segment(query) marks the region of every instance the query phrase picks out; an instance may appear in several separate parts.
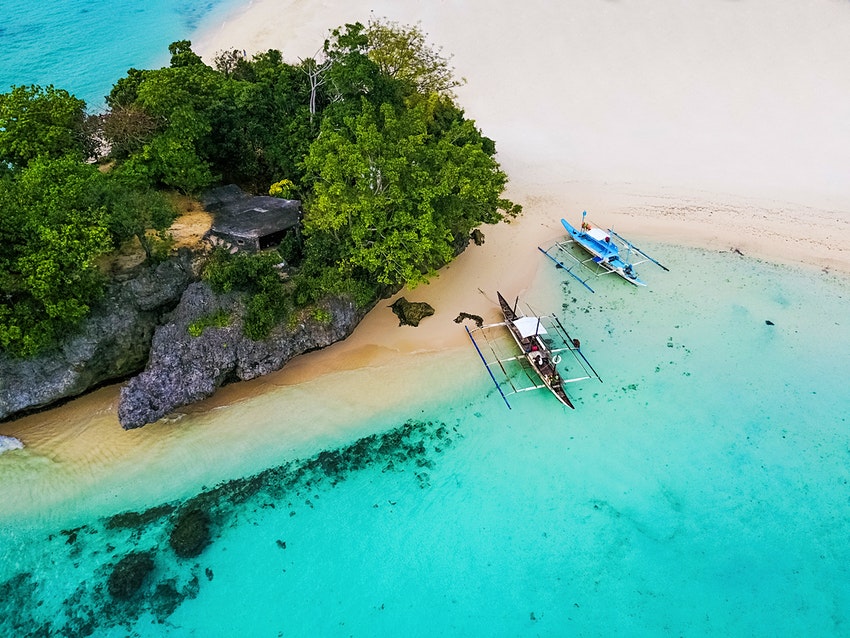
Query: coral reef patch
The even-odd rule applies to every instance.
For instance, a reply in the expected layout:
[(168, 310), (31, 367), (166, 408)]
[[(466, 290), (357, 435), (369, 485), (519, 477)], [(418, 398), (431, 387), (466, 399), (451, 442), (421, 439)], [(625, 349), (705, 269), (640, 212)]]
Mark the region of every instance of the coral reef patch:
[[(369, 435), (340, 448), (324, 450), (309, 459), (294, 459), (251, 476), (225, 481), (182, 502), (161, 503), (140, 512), (127, 511), (50, 534), (44, 540), (46, 551), (33, 565), (16, 565), (13, 572), (0, 569), (0, 636), (85, 636), (118, 627), (132, 636), (137, 622), (166, 623), (183, 602), (201, 594), (202, 584), (213, 581), (212, 567), (203, 564), (205, 549), (216, 542), (224, 529), (244, 523), (246, 514), (280, 506), (294, 516), (299, 506), (316, 507), (314, 500), (321, 490), (331, 490), (356, 472), (368, 469), (397, 473), (427, 490), (436, 459), (462, 437), (457, 427), (438, 422), (409, 421), (400, 426), (378, 434)], [(76, 582), (66, 583), (67, 592), (45, 570), (64, 569), (75, 573)], [(276, 546), (283, 550), (287, 542), (278, 539)]]
[(107, 589), (114, 599), (129, 600), (141, 587), (144, 580), (154, 568), (153, 551), (147, 552), (132, 552), (119, 560), (107, 581)]

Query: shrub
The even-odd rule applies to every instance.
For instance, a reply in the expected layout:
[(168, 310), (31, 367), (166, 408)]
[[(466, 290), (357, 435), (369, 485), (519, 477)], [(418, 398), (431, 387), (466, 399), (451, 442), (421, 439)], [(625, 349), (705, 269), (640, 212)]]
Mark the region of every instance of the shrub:
[(196, 338), (200, 336), (206, 328), (211, 327), (222, 328), (228, 326), (231, 320), (230, 314), (220, 308), (219, 310), (199, 318), (189, 324), (188, 331), (191, 336)]

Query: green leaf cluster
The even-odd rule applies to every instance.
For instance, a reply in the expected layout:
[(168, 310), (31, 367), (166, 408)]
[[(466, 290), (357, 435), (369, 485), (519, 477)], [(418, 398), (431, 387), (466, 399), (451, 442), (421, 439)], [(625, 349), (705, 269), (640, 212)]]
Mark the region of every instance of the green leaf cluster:
[(119, 180), (85, 161), (93, 141), (86, 138), (84, 103), (65, 92), (48, 87), (14, 87), (10, 93), (0, 95), (0, 269), (0, 349), (20, 357), (35, 354), (59, 338), (86, 316), (103, 289), (104, 279), (96, 264), (98, 258), (130, 237), (144, 235), (147, 228), (167, 229), (175, 215), (173, 209), (163, 196), (137, 184)]
[(205, 267), (204, 276), (214, 291), (221, 293), (236, 292), (245, 293), (245, 302), (246, 312), (243, 323), (245, 333), (250, 339), (259, 340), (265, 338), (274, 326), (283, 321), (287, 316), (290, 309), (290, 297), (282, 286), (278, 268), (281, 258), (274, 252), (252, 254), (244, 253), (231, 254), (223, 249), (217, 249)]
[(221, 328), (228, 326), (231, 321), (230, 314), (226, 311), (221, 309), (206, 315), (190, 323), (188, 327), (188, 331), (191, 336), (196, 338), (200, 336), (206, 328), (212, 327)]
[(9, 93), (0, 94), (0, 164), (12, 169), (20, 169), (38, 157), (55, 159), (67, 155), (71, 155), (81, 160), (89, 156), (91, 145), (86, 135), (86, 123), (85, 102), (71, 95), (67, 91), (49, 86), (14, 86)]

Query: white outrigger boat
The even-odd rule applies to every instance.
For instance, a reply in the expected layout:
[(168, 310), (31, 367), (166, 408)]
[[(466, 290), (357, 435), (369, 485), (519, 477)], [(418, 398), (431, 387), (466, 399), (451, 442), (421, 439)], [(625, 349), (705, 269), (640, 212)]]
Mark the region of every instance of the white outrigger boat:
[[(556, 315), (542, 316), (526, 316), (517, 312), (516, 304), (512, 307), (497, 291), (498, 298), (505, 320), (503, 322), (481, 326), (472, 330), (466, 329), (478, 353), (508, 408), (511, 407), (494, 371), (496, 367), (512, 390), (509, 394), (546, 388), (564, 405), (575, 409), (567, 393), (564, 385), (596, 377), (601, 382), (599, 376), (581, 352), (579, 339), (572, 339)], [(488, 331), (497, 327), (507, 327), (522, 354), (503, 357), (498, 350), (494, 340), (488, 337)], [(562, 362), (561, 353), (569, 352), (581, 370), (580, 376), (569, 378), (563, 377), (558, 367)], [(493, 357), (490, 361), (486, 358), (473, 333), (480, 333)], [(516, 378), (524, 376), (531, 384), (518, 387)], [(518, 364), (522, 371), (509, 373), (507, 367), (512, 363)]]
[[(582, 214), (581, 228), (577, 229), (562, 218), (561, 222), (568, 234), (568, 240), (556, 243), (548, 249), (538, 247), (540, 251), (555, 262), (557, 266), (565, 270), (592, 292), (595, 291), (586, 283), (590, 277), (581, 278), (572, 270), (578, 265), (590, 271), (592, 275), (599, 276), (614, 273), (636, 286), (646, 286), (645, 282), (639, 278), (634, 266), (650, 261), (668, 272), (670, 270), (610, 228), (606, 230), (593, 226), (586, 221), (586, 210)], [(574, 243), (591, 255), (586, 259), (579, 259), (569, 249)], [(573, 261), (568, 267), (560, 257)], [(633, 253), (639, 257), (637, 261), (632, 260)]]

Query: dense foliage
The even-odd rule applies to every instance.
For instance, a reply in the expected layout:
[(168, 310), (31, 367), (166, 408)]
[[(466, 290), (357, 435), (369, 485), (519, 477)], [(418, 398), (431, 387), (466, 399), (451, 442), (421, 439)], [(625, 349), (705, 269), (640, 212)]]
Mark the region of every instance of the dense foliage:
[[(446, 59), (427, 45), (419, 28), (405, 28), (393, 23), (373, 22), (334, 29), (317, 57), (289, 64), (274, 49), (249, 57), (238, 51), (220, 52), (211, 67), (192, 51), (189, 41), (172, 43), (170, 66), (151, 70), (130, 69), (107, 96), (107, 113), (87, 117), (83, 102), (54, 87), (17, 87), (0, 97), (0, 285), (0, 348), (19, 354), (32, 354), (84, 315), (102, 287), (94, 259), (130, 237), (138, 237), (150, 257), (149, 229), (167, 229), (175, 213), (161, 192), (172, 190), (192, 195), (218, 184), (235, 183), (250, 191), (302, 199), (305, 215), (302, 235), (288, 238), (273, 256), (233, 256), (216, 252), (205, 276), (219, 290), (244, 290), (248, 295), (247, 333), (259, 339), (295, 305), (308, 304), (331, 292), (347, 292), (364, 305), (388, 288), (421, 282), (455, 255), (475, 226), (518, 213), (520, 208), (500, 197), (507, 179), (494, 159), (495, 147), (457, 107), (452, 90), (458, 86)], [(112, 170), (102, 171), (85, 162), (104, 148)], [(288, 283), (283, 283), (275, 264), (284, 255), (290, 267)]]
[(9, 93), (0, 95), (0, 292), (0, 349), (22, 357), (38, 352), (89, 313), (90, 304), (101, 294), (104, 281), (95, 260), (133, 236), (139, 237), (147, 251), (151, 248), (145, 231), (169, 227), (175, 212), (165, 197), (145, 183), (136, 183), (103, 172), (87, 161), (96, 142), (87, 132), (90, 119), (86, 116), (83, 102), (54, 87), (16, 87)]

